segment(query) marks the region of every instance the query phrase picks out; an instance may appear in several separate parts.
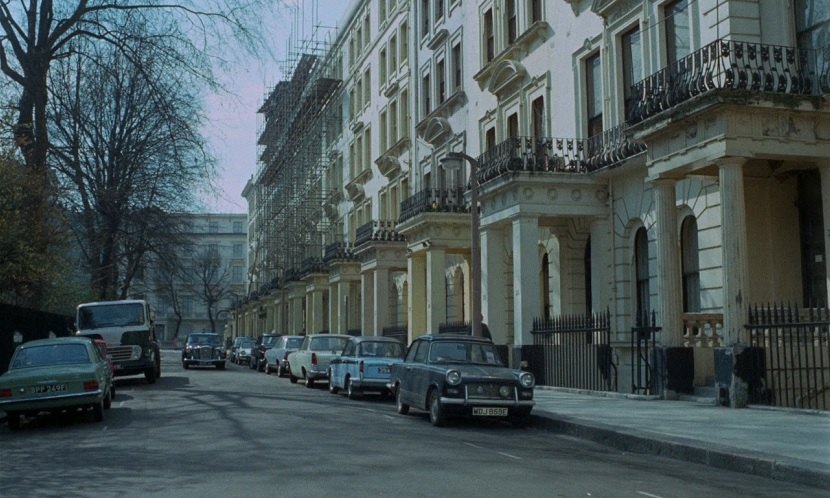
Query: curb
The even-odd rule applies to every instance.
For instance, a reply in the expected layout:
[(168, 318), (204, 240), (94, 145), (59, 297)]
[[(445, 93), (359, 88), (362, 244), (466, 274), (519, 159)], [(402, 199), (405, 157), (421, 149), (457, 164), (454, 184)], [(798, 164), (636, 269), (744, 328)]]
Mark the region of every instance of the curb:
[(767, 454), (733, 448), (679, 437), (661, 436), (599, 423), (579, 421), (574, 419), (545, 412), (544, 414), (534, 413), (533, 427), (539, 429), (568, 435), (605, 445), (617, 449), (630, 452), (660, 456), (704, 465), (721, 469), (826, 489), (830, 488), (830, 468), (806, 461), (786, 458), (777, 459)]

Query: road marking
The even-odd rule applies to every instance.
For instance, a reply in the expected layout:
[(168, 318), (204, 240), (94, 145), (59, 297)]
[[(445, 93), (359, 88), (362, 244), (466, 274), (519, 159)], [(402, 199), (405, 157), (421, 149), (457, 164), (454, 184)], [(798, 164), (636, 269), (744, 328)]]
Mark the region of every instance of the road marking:
[(642, 491), (637, 491), (637, 495), (638, 494), (651, 498), (663, 498), (659, 495), (657, 495), (649, 493)]
[(516, 456), (506, 453), (502, 452), (498, 452), (498, 454), (499, 454), (506, 457), (517, 460), (521, 460), (521, 457)]
[(484, 449), (484, 447), (476, 445), (472, 443), (466, 442), (462, 443), (464, 444), (471, 447), (478, 449)]

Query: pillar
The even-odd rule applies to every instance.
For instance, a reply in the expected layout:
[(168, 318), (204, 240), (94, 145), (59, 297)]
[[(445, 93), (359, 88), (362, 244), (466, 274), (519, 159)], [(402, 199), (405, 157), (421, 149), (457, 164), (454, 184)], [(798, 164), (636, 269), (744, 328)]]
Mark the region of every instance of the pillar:
[(823, 213), (824, 243), (824, 257), (826, 279), (828, 302), (830, 305), (830, 258), (827, 256), (830, 255), (830, 161), (825, 161), (819, 168), (821, 179), (821, 186)]
[(513, 344), (512, 330), (508, 330), (509, 321), (507, 311), (507, 300), (505, 280), (507, 273), (505, 242), (505, 230), (494, 226), (489, 226), (481, 229), (482, 269), (482, 308), (483, 322), (487, 324), (493, 340), (497, 344)]
[(655, 202), (657, 265), (657, 277), (658, 315), (662, 329), (660, 337), (664, 346), (671, 347), (681, 346), (683, 342), (682, 307), (682, 290), (680, 252), (677, 230), (675, 179), (657, 179), (652, 182)]
[(540, 287), (540, 280), (539, 276), (540, 262), (538, 246), (539, 238), (539, 229), (537, 219), (532, 217), (514, 219), (512, 224), (513, 258), (514, 316), (514, 346), (519, 347), (532, 344), (531, 332), (534, 318), (540, 315), (539, 305), (540, 301), (539, 291)]
[(408, 310), (408, 342), (419, 336), (427, 333), (426, 316), (426, 259), (423, 254), (417, 253), (410, 256), (407, 262), (407, 275), (409, 286), (409, 299), (407, 304)]
[(374, 314), (376, 311), (375, 307), (374, 288), (374, 270), (361, 271), (361, 293), (362, 297), (361, 310), (361, 327), (362, 335), (374, 335)]
[(718, 161), (721, 203), (722, 235), (724, 321), (723, 327), (724, 345), (731, 346), (741, 342), (747, 304), (748, 276), (748, 248), (746, 232), (746, 217), (743, 166), (745, 158), (726, 158)]
[(438, 334), (440, 324), (446, 322), (446, 255), (444, 249), (428, 249), (426, 257), (426, 271), (427, 325), (427, 332), (433, 334)]
[(374, 312), (373, 335), (380, 336), (384, 327), (391, 323), (389, 314), (390, 312), (390, 284), (389, 270), (386, 268), (377, 268), (374, 272)]
[(324, 330), (324, 298), (323, 300), (324, 290), (316, 289), (308, 294), (309, 302), (309, 308), (308, 312), (309, 316), (307, 323), (309, 324), (310, 333), (318, 333)]

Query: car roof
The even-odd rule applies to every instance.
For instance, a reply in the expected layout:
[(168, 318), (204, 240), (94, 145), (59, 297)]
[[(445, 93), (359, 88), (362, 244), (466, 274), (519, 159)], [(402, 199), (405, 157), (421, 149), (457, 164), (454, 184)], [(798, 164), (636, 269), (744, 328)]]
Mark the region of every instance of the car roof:
[(356, 336), (350, 336), (352, 335), (343, 334), (312, 334), (305, 337), (315, 338), (320, 337), (328, 337), (347, 338), (352, 338)]
[(395, 338), (383, 336), (352, 336), (352, 342), (365, 342), (369, 341), (374, 342), (384, 342), (397, 343), (401, 344), (401, 341)]
[(415, 338), (414, 340), (423, 340), (433, 342), (438, 342), (451, 341), (456, 342), (460, 340), (471, 342), (477, 342), (487, 344), (491, 344), (494, 342), (490, 339), (485, 337), (477, 337), (469, 335), (457, 334), (442, 334), (438, 335), (423, 335)]
[(93, 344), (89, 337), (68, 336), (66, 337), (48, 338), (29, 341), (24, 343), (19, 347), (46, 346), (60, 344), (78, 344), (89, 345)]
[(93, 305), (97, 306), (104, 305), (133, 304), (145, 304), (147, 300), (133, 299), (128, 299), (126, 300), (98, 301), (82, 303), (77, 306), (79, 308), (88, 306)]

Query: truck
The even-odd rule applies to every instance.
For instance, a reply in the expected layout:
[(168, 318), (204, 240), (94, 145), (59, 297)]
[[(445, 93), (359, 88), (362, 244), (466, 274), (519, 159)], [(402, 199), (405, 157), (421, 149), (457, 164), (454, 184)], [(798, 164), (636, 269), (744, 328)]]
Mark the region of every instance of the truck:
[(149, 384), (155, 383), (161, 373), (160, 362), (161, 358), (159, 344), (156, 339), (154, 325), (149, 304), (144, 299), (105, 301), (82, 303), (77, 306), (76, 325), (76, 335), (102, 339), (106, 342), (108, 354), (112, 362), (113, 376), (144, 375)]

